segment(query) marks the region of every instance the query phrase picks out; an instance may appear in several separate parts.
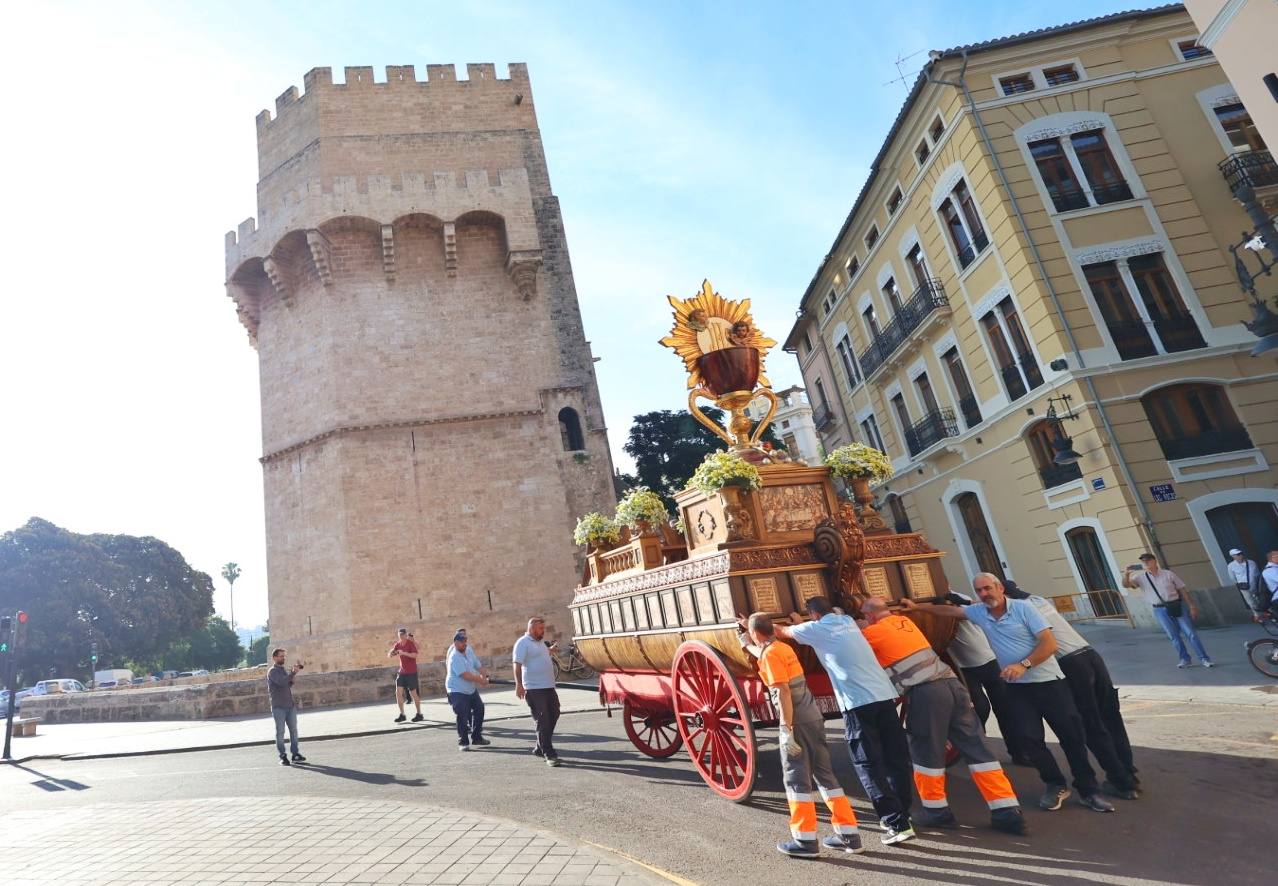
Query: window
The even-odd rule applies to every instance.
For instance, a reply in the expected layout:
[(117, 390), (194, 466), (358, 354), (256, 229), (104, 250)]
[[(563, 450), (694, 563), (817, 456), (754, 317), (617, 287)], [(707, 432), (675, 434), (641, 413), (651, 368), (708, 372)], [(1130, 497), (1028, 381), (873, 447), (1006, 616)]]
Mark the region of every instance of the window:
[(1043, 75), (1047, 85), (1052, 87), (1079, 81), (1079, 73), (1073, 64), (1066, 64), (1043, 69)]
[(818, 378), (813, 381), (817, 399), (813, 415), (814, 423), (819, 431), (829, 425), (833, 419), (828, 403), (822, 380)]
[(906, 256), (907, 264), (913, 277), (916, 288), (920, 287), (929, 282), (931, 276), (928, 269), (926, 259), (922, 252), (920, 245), (916, 243), (909, 251)]
[(901, 431), (902, 448), (908, 448), (907, 440), (913, 424), (903, 398), (903, 394), (899, 392), (891, 397), (890, 401), (893, 412)]
[(929, 135), (934, 146), (938, 142), (945, 130), (944, 124), (939, 114), (934, 120), (929, 129)]
[(1037, 362), (1034, 357), (1015, 306), (1010, 296), (1006, 296), (994, 308), (981, 317), (980, 321), (995, 356), (1004, 385), (1010, 400), (1014, 401), (1043, 384), (1043, 378)]
[[(1205, 347), (1205, 343), (1195, 321), (1185, 305), (1159, 252), (1123, 260), (1084, 266), (1084, 274), (1121, 359), (1126, 360)], [(1139, 302), (1131, 297), (1133, 287), (1140, 296)]]
[(565, 451), (581, 451), (585, 449), (584, 439), (578, 414), (576, 410), (570, 407), (564, 407), (559, 411), (558, 416), (562, 444)]
[(822, 310), (822, 316), (824, 317), (828, 316), (837, 302), (837, 294), (835, 290), (831, 289), (823, 301)]
[(868, 340), (872, 344), (876, 341), (880, 334), (880, 330), (873, 304), (865, 308), (862, 314)]
[(1057, 445), (1066, 438), (1058, 421), (1043, 420), (1034, 424), (1026, 433), (1026, 439), (1033, 461), (1042, 481), (1044, 489), (1050, 489), (1082, 478), (1081, 469), (1077, 463), (1059, 465), (1054, 462), (1057, 451)]
[(900, 207), (903, 200), (903, 195), (899, 186), (894, 188), (888, 199), (886, 206), (889, 215), (894, 215)]
[(1118, 588), (1095, 529), (1083, 526), (1065, 532), (1065, 539), (1094, 613), (1099, 617), (1122, 617), (1125, 613), (1119, 598)]
[(1266, 150), (1266, 144), (1260, 135), (1250, 115), (1241, 103), (1235, 102), (1230, 104), (1219, 106), (1213, 109), (1219, 122), (1235, 151), (1240, 152)]
[(856, 386), (860, 380), (858, 376), (857, 369), (853, 354), (850, 338), (846, 334), (841, 337), (836, 345), (836, 350), (840, 357), (846, 375), (849, 390)]
[(806, 355), (812, 351), (812, 345), (810, 333), (810, 330), (805, 329), (801, 341), (801, 354)]
[(1006, 579), (1001, 558), (981, 506), (980, 500), (975, 492), (963, 492), (952, 501), (962, 520), (972, 557), (980, 571), (988, 572), (1002, 581)]
[(901, 496), (895, 494), (888, 496), (887, 501), (894, 526), (896, 533), (907, 533), (912, 532), (912, 530), (904, 504)]
[(902, 304), (899, 291), (893, 277), (889, 277), (883, 286), (881, 290), (885, 300), (889, 305), (892, 311), (894, 317), (899, 316), (902, 312)]
[(1032, 76), (1028, 73), (1023, 73), (1000, 78), (999, 83), (1001, 89), (1004, 96), (1006, 96), (1033, 91), (1035, 86)]
[(1142, 397), (1142, 404), (1164, 454), (1169, 461), (1218, 453), (1251, 449), (1253, 445), (1251, 438), (1235, 412), (1222, 387), (1205, 383), (1184, 383), (1161, 388)]
[(1209, 49), (1200, 45), (1196, 38), (1176, 42), (1177, 49), (1183, 60), (1187, 61), (1200, 58), (1213, 56), (1213, 52)]
[(940, 204), (939, 211), (954, 248), (960, 268), (966, 268), (973, 262), (976, 256), (988, 246), (988, 239), (978, 216), (972, 196), (966, 182), (960, 179), (951, 192)]
[(930, 155), (931, 150), (926, 139), (920, 141), (915, 151), (916, 162), (921, 168)]
[(872, 249), (879, 239), (879, 231), (876, 225), (871, 227), (865, 236), (864, 241), (867, 249)]
[(1094, 202), (1098, 205), (1132, 199), (1132, 193), (1122, 176), (1108, 147), (1102, 129), (1070, 135), (1070, 141), (1091, 191)]
[[(1121, 173), (1107, 144), (1103, 130), (1098, 129), (1074, 134), (1063, 140), (1058, 137), (1031, 142), (1028, 146), (1040, 176), (1057, 211), (1060, 212), (1131, 199), (1133, 194)], [(1082, 185), (1084, 179), (1088, 185), (1085, 191)]]
[(1028, 146), (1042, 180), (1058, 212), (1088, 207), (1089, 202), (1080, 185), (1059, 138), (1054, 138), (1040, 141), (1032, 142)]
[(849, 284), (859, 271), (859, 259), (854, 255), (847, 260), (846, 268), (847, 280)]
[(886, 448), (881, 437), (875, 416), (872, 413), (860, 422), (861, 429), (867, 444), (881, 451), (886, 452)]
[(981, 422), (982, 418), (977, 400), (961, 360), (957, 347), (951, 347), (942, 356), (942, 360), (951, 379), (958, 401), (959, 410), (968, 429), (972, 428)]
[(940, 408), (930, 381), (926, 372), (919, 375), (913, 380), (921, 403), (926, 414), (933, 415), (940, 413)]

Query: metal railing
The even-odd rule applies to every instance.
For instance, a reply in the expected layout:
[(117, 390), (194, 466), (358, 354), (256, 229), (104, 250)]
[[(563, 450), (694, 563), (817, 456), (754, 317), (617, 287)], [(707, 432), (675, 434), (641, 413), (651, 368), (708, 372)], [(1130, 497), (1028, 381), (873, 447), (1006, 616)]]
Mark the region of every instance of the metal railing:
[(1121, 359), (1126, 360), (1152, 356), (1157, 352), (1153, 340), (1145, 323), (1141, 320), (1119, 321), (1106, 323)]
[(1058, 465), (1053, 463), (1039, 469), (1039, 474), (1045, 489), (1051, 489), (1082, 478), (1082, 471), (1077, 463)]
[(905, 435), (909, 454), (915, 456), (947, 437), (956, 437), (959, 433), (953, 410), (945, 407), (928, 414), (906, 429)]
[(898, 313), (878, 334), (875, 340), (857, 356), (863, 373), (866, 379), (879, 369), (888, 359), (924, 321), (927, 317), (940, 308), (948, 308), (949, 303), (942, 285), (938, 280), (929, 279), (923, 282), (914, 292)]
[(1075, 594), (1065, 598), (1052, 598), (1056, 601), (1069, 600), (1068, 604), (1064, 607), (1057, 601), (1057, 609), (1063, 613), (1072, 612), (1074, 616), (1073, 621), (1109, 620), (1124, 620), (1134, 628), (1134, 623), (1129, 612), (1124, 595), (1114, 589), (1098, 589), (1079, 594)]
[(1247, 450), (1253, 448), (1253, 443), (1246, 429), (1242, 427), (1207, 430), (1194, 435), (1159, 441), (1165, 457), (1169, 461), (1228, 452)]
[(1206, 347), (1205, 341), (1192, 315), (1184, 314), (1166, 317), (1160, 316), (1153, 317), (1153, 323), (1164, 348), (1171, 353)]
[(1110, 203), (1130, 200), (1134, 197), (1129, 186), (1123, 179), (1116, 182), (1106, 185), (1091, 188), (1093, 199), (1098, 206)]
[(834, 417), (831, 408), (826, 404), (822, 403), (813, 408), (813, 422), (817, 430), (821, 430), (827, 427), (833, 421)]
[(974, 261), (975, 257), (985, 249), (989, 244), (988, 237), (984, 232), (980, 232), (975, 236), (970, 244), (959, 251), (957, 256), (961, 268), (965, 269)]
[(1086, 193), (1078, 187), (1071, 187), (1067, 188), (1048, 188), (1056, 211), (1061, 212), (1084, 208), (1090, 206)]
[(974, 396), (960, 398), (958, 402), (959, 408), (966, 424), (970, 428), (978, 424), (983, 420), (980, 411), (978, 402)]
[(1269, 186), (1278, 185), (1278, 164), (1269, 150), (1256, 150), (1234, 154), (1217, 165), (1230, 188), (1237, 195), (1239, 191)]
[(1024, 396), (1028, 391), (1018, 366), (1014, 363), (999, 368), (1010, 401), (1015, 401)]

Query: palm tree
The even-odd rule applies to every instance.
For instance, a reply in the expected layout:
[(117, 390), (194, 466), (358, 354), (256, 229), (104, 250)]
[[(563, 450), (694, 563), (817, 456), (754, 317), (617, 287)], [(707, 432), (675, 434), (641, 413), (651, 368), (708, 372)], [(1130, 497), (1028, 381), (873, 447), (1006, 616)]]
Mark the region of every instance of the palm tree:
[(223, 566), (222, 573), (223, 578), (229, 582), (231, 594), (230, 599), (230, 619), (232, 631), (235, 629), (235, 624), (233, 602), (233, 588), (234, 582), (241, 576), (241, 570), (237, 563), (229, 562)]

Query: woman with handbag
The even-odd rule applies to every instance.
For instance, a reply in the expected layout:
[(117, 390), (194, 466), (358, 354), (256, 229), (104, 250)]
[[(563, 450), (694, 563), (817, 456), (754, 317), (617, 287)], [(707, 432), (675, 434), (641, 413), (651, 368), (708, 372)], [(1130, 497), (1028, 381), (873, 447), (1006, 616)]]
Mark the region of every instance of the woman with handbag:
[(1141, 566), (1130, 566), (1122, 581), (1125, 587), (1141, 591), (1153, 608), (1155, 617), (1171, 641), (1179, 657), (1178, 668), (1186, 668), (1192, 663), (1185, 641), (1187, 640), (1205, 668), (1213, 667), (1212, 662), (1196, 632), (1194, 621), (1198, 614), (1183, 580), (1171, 570), (1161, 569), (1157, 560), (1151, 553), (1140, 554)]

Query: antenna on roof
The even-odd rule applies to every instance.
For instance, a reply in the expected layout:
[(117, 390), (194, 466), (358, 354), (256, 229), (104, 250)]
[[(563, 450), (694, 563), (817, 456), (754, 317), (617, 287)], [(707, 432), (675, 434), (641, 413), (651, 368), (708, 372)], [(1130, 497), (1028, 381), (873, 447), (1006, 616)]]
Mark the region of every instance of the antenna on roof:
[(900, 55), (895, 59), (894, 64), (897, 70), (899, 76), (884, 83), (881, 85), (886, 86), (899, 82), (908, 90), (909, 85), (906, 81), (911, 79), (912, 75), (906, 72), (904, 65), (905, 62), (927, 51), (928, 50), (920, 50), (905, 56)]

